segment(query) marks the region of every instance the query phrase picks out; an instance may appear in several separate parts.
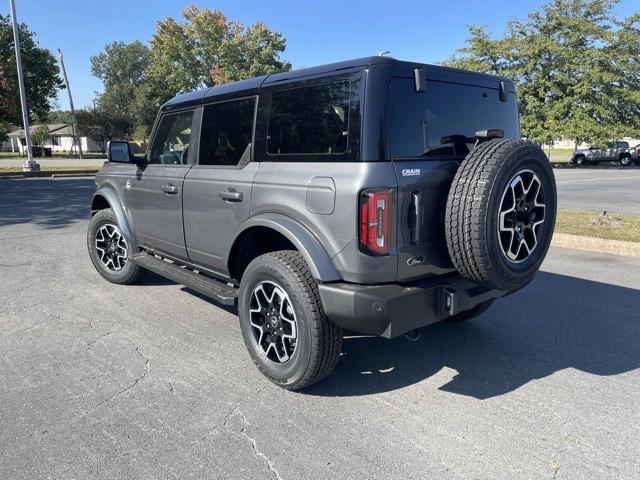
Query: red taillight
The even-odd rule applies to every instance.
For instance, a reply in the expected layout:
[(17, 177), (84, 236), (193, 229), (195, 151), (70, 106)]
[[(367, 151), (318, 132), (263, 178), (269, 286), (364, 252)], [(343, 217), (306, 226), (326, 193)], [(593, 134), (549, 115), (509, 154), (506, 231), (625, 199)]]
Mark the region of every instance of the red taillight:
[(360, 248), (362, 251), (371, 255), (389, 255), (390, 229), (390, 213), (391, 209), (390, 200), (390, 192), (387, 190), (366, 190), (361, 193), (359, 208), (359, 236)]

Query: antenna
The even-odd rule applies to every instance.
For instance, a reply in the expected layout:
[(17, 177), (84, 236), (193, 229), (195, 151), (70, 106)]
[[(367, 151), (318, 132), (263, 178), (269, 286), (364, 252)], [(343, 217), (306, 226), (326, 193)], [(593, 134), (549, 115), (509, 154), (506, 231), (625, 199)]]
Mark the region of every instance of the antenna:
[(386, 50), (384, 51), (380, 51), (378, 54), (378, 56), (382, 56), (381, 57), (386, 55), (390, 53), (390, 51)]

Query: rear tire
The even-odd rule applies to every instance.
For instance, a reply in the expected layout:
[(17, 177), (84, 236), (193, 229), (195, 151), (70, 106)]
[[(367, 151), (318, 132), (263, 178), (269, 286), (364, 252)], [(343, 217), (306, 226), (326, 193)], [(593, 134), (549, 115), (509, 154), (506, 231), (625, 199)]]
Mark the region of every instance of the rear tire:
[(547, 253), (555, 225), (556, 207), (556, 191), (553, 173), (545, 154), (537, 145), (521, 140), (499, 139), (488, 141), (473, 149), (461, 164), (454, 178), (447, 201), (445, 221), (446, 240), (450, 256), (456, 269), (466, 278), (487, 287), (507, 291), (519, 290), (533, 279)]
[(313, 278), (302, 255), (296, 251), (278, 251), (259, 256), (249, 264), (242, 277), (238, 301), (240, 325), (245, 344), (253, 361), (262, 374), (275, 384), (290, 390), (298, 390), (318, 382), (331, 373), (337, 364), (340, 356), (343, 334), (342, 329), (331, 322), (324, 313), (316, 282)]
[(628, 156), (623, 156), (620, 158), (620, 162), (622, 166), (631, 166), (633, 163), (631, 156), (626, 155)]

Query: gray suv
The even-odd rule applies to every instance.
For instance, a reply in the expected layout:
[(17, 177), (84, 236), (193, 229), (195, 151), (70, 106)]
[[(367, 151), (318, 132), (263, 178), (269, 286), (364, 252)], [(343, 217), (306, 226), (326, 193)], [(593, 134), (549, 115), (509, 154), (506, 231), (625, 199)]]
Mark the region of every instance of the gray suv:
[(632, 156), (629, 150), (629, 143), (625, 141), (620, 141), (616, 142), (612, 142), (602, 146), (591, 146), (587, 148), (576, 148), (573, 153), (570, 162), (579, 165), (590, 164), (594, 164), (602, 162), (607, 162), (618, 161), (624, 166), (630, 166), (633, 162)]
[(554, 177), (545, 154), (536, 145), (520, 140), (517, 104), (513, 83), (509, 79), (379, 57), (372, 57), (241, 81), (175, 97), (160, 108), (144, 158), (136, 158), (129, 143), (112, 141), (104, 168), (98, 173), (87, 240), (90, 257), (98, 272), (110, 282), (133, 284), (146, 270), (158, 273), (224, 305), (237, 305), (241, 331), (252, 361), (267, 378), (286, 389), (299, 389), (319, 381), (333, 370), (339, 359), (344, 331), (391, 338), (439, 321), (463, 321), (484, 312), (494, 300), (522, 288), (533, 279), (547, 252), (555, 223), (556, 197)]

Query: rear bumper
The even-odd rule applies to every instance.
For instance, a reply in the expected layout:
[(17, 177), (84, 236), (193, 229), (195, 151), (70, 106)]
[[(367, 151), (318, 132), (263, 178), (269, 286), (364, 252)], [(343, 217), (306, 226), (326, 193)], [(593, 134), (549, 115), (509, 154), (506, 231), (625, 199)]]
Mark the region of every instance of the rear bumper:
[(325, 312), (332, 321), (343, 328), (355, 332), (392, 338), (417, 328), (441, 321), (464, 310), (468, 310), (485, 301), (503, 296), (508, 292), (483, 288), (454, 274), (405, 285), (394, 284), (366, 285), (343, 283), (327, 283), (319, 285), (319, 291)]

